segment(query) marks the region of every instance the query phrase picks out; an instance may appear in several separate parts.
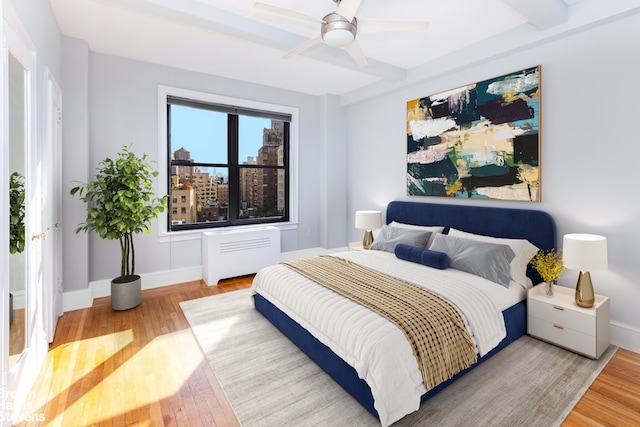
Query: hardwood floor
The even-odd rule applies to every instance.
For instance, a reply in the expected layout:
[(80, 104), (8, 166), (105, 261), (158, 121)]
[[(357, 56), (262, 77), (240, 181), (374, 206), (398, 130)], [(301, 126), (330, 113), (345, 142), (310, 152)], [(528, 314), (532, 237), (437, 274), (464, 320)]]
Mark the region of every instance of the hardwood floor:
[(13, 309), (13, 320), (10, 324), (9, 353), (9, 370), (15, 364), (24, 350), (26, 333), (25, 328), (25, 309)]
[(217, 286), (209, 287), (200, 281), (143, 291), (142, 304), (131, 310), (119, 312), (111, 309), (109, 297), (95, 300), (93, 307), (65, 313), (59, 320), (55, 337), (42, 370), (25, 405), (31, 414), (30, 419), (43, 419), (44, 422), (35, 421), (18, 424), (24, 426), (46, 425), (57, 426), (239, 426), (237, 420), (202, 353), (179, 306), (179, 302), (249, 287), (253, 277), (225, 281)]
[[(122, 312), (112, 311), (109, 297), (96, 300), (91, 308), (65, 313), (59, 320), (57, 332), (42, 370), (25, 405), (24, 416), (32, 420), (16, 424), (22, 426), (114, 426), (127, 425), (152, 426), (238, 426), (237, 420), (198, 345), (179, 306), (178, 302), (249, 287), (253, 277), (248, 276), (221, 282), (217, 287), (208, 287), (200, 281), (143, 291), (143, 303), (134, 309)], [(640, 354), (619, 350), (577, 405), (562, 426), (637, 426), (640, 419)]]
[(640, 426), (640, 354), (623, 349), (619, 349), (566, 419), (562, 425), (566, 427), (581, 426)]

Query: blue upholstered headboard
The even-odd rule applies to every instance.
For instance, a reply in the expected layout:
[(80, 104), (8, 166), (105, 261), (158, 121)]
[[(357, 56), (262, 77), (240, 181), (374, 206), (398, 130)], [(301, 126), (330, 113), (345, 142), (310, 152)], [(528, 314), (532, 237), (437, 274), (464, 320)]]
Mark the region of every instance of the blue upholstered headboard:
[[(505, 238), (525, 238), (542, 250), (549, 250), (557, 247), (556, 228), (554, 220), (548, 213), (536, 210), (445, 204), (426, 203), (403, 201), (392, 201), (387, 205), (386, 219), (387, 223), (394, 221), (410, 224), (423, 225), (445, 226), (445, 234), (451, 227), (467, 232)], [(537, 283), (539, 278), (536, 272), (529, 269), (528, 275)]]

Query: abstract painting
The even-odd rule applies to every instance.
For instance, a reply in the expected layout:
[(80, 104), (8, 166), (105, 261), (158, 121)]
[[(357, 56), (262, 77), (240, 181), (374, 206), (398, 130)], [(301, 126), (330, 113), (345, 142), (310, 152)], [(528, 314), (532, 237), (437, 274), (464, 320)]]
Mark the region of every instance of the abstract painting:
[(407, 179), (408, 195), (500, 200), (540, 201), (540, 141), (539, 137), (540, 65), (494, 78), (407, 102)]

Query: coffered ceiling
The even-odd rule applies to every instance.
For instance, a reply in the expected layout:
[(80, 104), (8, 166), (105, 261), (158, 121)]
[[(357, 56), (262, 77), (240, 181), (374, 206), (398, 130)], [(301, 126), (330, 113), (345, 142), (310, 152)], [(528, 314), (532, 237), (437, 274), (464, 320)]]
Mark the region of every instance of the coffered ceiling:
[[(88, 41), (91, 51), (154, 63), (317, 95), (328, 94), (341, 95), (383, 82), (403, 82), (412, 71), (443, 61), (453, 53), (475, 48), (481, 50), (506, 37), (513, 37), (511, 49), (587, 25), (606, 17), (600, 0), (343, 0), (357, 7), (358, 30), (356, 39), (367, 65), (359, 65), (344, 48), (330, 46), (319, 40), (308, 48), (288, 58), (283, 57), (304, 42), (320, 36), (321, 19), (338, 7), (333, 0), (262, 0), (258, 6), (252, 0), (50, 0), (58, 25), (64, 35)], [(416, 28), (415, 22), (428, 24), (425, 29)], [(612, 15), (620, 12), (620, 8), (610, 7)], [(395, 31), (376, 32), (381, 27)]]

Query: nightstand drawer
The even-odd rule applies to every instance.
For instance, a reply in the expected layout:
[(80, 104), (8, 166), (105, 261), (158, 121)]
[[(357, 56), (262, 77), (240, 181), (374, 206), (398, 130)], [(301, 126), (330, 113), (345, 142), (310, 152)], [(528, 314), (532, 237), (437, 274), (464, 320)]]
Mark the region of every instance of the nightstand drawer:
[(600, 355), (596, 353), (596, 339), (595, 335), (589, 335), (567, 328), (563, 328), (556, 324), (542, 320), (538, 318), (529, 317), (528, 324), (528, 333), (533, 336), (557, 345), (594, 358)]
[(572, 289), (556, 285), (553, 297), (545, 297), (544, 292), (544, 286), (538, 285), (528, 290), (527, 305), (527, 328), (528, 334), (557, 345), (593, 358), (599, 358), (609, 345), (609, 328), (610, 308), (609, 297), (597, 295), (593, 308), (583, 308), (576, 305), (574, 297), (575, 293)]
[(595, 315), (568, 309), (568, 308), (553, 304), (553, 299), (550, 298), (548, 303), (532, 299), (528, 300), (529, 320), (536, 318), (542, 321), (547, 322), (552, 325), (556, 324), (567, 329), (575, 331), (584, 334), (592, 336), (596, 336), (596, 319)]

